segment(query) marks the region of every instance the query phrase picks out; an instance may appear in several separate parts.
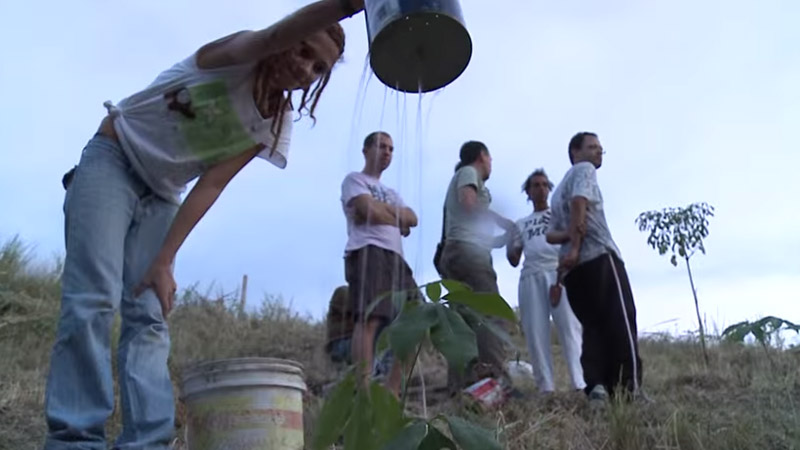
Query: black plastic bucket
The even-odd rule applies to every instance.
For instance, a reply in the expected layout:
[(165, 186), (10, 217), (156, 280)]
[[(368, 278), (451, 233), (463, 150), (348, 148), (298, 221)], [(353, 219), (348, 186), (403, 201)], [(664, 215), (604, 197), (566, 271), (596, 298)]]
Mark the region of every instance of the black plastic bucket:
[(472, 41), (465, 26), (460, 5), (457, 0), (365, 0), (365, 7), (368, 33), (370, 44), (370, 64), (377, 77), (387, 86), (403, 92), (426, 92), (438, 89), (452, 82), (462, 74), (470, 61), (472, 50)]

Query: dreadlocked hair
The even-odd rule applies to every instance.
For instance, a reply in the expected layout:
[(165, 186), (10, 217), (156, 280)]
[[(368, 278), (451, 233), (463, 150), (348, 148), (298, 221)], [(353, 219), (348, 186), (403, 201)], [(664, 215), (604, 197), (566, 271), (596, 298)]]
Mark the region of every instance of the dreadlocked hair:
[(528, 196), (528, 201), (532, 200), (530, 196), (528, 195), (528, 191), (532, 183), (534, 178), (538, 176), (543, 177), (547, 180), (547, 184), (550, 191), (553, 191), (554, 185), (550, 180), (548, 176), (543, 168), (538, 168), (527, 177), (525, 181), (522, 185), (522, 192)]
[[(279, 66), (286, 63), (287, 55), (284, 51), (282, 54), (273, 55), (260, 62), (255, 69), (254, 96), (259, 109), (266, 117), (274, 117), (271, 127), (271, 131), (274, 137), (274, 143), (271, 152), (276, 148), (282, 129), (284, 116), (287, 111), (294, 111), (291, 90), (273, 90), (269, 88), (270, 68)], [(313, 122), (312, 127), (316, 122), (314, 112), (324, 89), (330, 80), (332, 68), (320, 77), (311, 89), (303, 89), (298, 112), (298, 120), (304, 115), (309, 116)], [(327, 27), (324, 31), (327, 35), (339, 47), (339, 58), (343, 55), (345, 43), (345, 35), (342, 26), (337, 22)], [(266, 103), (268, 110), (264, 111), (261, 106)]]

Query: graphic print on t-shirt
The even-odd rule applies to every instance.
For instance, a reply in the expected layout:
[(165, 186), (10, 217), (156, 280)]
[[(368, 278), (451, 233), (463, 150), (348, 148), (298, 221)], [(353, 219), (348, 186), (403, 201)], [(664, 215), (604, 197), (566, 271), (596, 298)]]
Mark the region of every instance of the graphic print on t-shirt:
[(537, 236), (542, 236), (546, 235), (550, 221), (551, 215), (549, 211), (541, 216), (523, 220), (522, 233), (525, 240), (529, 241)]
[(251, 139), (233, 106), (226, 84), (219, 80), (178, 89), (164, 95), (167, 106), (179, 120), (179, 127), (190, 151), (205, 164), (210, 165), (234, 156), (254, 147), (257, 143)]
[(399, 209), (405, 206), (399, 194), (391, 188), (385, 186), (376, 178), (361, 172), (352, 172), (347, 175), (342, 183), (341, 201), (347, 222), (347, 229), (348, 239), (345, 248), (346, 253), (363, 247), (367, 245), (372, 245), (403, 255), (401, 230), (396, 225), (359, 220), (357, 211), (353, 201), (358, 197), (369, 196), (375, 201), (387, 204)]
[(387, 189), (380, 185), (366, 184), (369, 190), (371, 195), (375, 200), (392, 205), (396, 204), (396, 201)]
[(534, 212), (529, 216), (516, 222), (521, 235), (519, 239), (523, 245), (525, 260), (522, 271), (522, 275), (543, 271), (554, 271), (558, 264), (558, 246), (550, 244), (546, 242), (546, 234), (550, 229), (552, 220), (551, 215), (551, 210), (547, 210)]

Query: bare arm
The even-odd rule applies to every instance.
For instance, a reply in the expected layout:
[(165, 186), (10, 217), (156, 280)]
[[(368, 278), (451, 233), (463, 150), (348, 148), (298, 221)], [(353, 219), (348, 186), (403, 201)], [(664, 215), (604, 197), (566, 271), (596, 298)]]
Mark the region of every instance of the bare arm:
[(201, 176), (180, 207), (169, 229), (159, 252), (145, 275), (139, 284), (134, 290), (134, 296), (138, 297), (145, 289), (153, 289), (161, 304), (163, 316), (166, 317), (172, 308), (176, 286), (171, 269), (177, 252), (189, 234), (215, 201), (231, 179), (250, 161), (262, 150), (264, 146), (258, 146), (235, 157), (213, 166)]
[(511, 220), (504, 217), (492, 210), (488, 210), (487, 212), (490, 216), (495, 222), (498, 226), (508, 232), (516, 232), (516, 224)]
[(378, 201), (368, 194), (362, 194), (350, 200), (348, 205), (354, 208), (355, 214), (355, 221), (359, 224), (380, 224), (397, 226), (401, 228), (409, 228), (416, 227), (418, 222), (417, 216), (410, 208), (406, 207), (398, 208), (390, 204)]
[(400, 215), (400, 219), (399, 224), (402, 236), (406, 237), (410, 235), (410, 228), (418, 226), (418, 220), (416, 215), (412, 209), (407, 207), (404, 207), (399, 210)]
[(559, 270), (569, 270), (577, 264), (579, 258), (580, 250), (584, 234), (583, 230), (586, 230), (586, 214), (588, 201), (585, 197), (577, 196), (571, 200), (570, 206), (570, 221), (567, 233), (570, 244), (569, 252), (562, 258), (559, 264)]
[(546, 233), (546, 242), (550, 244), (556, 245), (563, 244), (569, 241), (569, 235), (567, 231), (559, 230), (554, 230)]
[(377, 200), (368, 194), (362, 194), (353, 198), (348, 202), (348, 206), (352, 207), (354, 211), (354, 219), (357, 224), (392, 225), (396, 226), (398, 222), (395, 209), (388, 204)]
[(400, 217), (400, 224), (401, 228), (412, 228), (418, 226), (418, 219), (415, 213), (410, 207), (404, 207), (399, 209)]
[[(295, 12), (265, 29), (257, 31), (245, 31), (236, 33), (205, 45), (197, 53), (197, 63), (200, 68), (210, 69), (258, 61), (272, 54), (280, 53), (298, 43), (308, 36), (324, 29), (328, 26), (347, 17), (339, 0), (321, 0), (301, 8)], [(364, 0), (349, 0), (356, 13), (364, 8)]]
[(506, 248), (506, 254), (508, 261), (512, 267), (517, 267), (520, 262), (522, 254), (523, 248), (519, 240), (513, 240)]
[(156, 263), (171, 265), (178, 250), (188, 235), (217, 199), (232, 178), (263, 149), (260, 145), (250, 150), (230, 159), (224, 161), (212, 167), (201, 175), (197, 182), (181, 205), (169, 230), (159, 253), (156, 259)]
[(508, 245), (511, 241), (511, 235), (510, 237), (511, 232), (507, 232), (503, 234), (496, 236), (492, 239), (492, 248), (501, 248)]
[(514, 241), (519, 232), (514, 222), (504, 217), (492, 210), (487, 210), (486, 213), (493, 219), (497, 226), (504, 229), (505, 233), (494, 238), (493, 243), (493, 248), (501, 248), (504, 246), (510, 246)]
[(458, 191), (458, 201), (467, 212), (472, 213), (477, 209), (478, 203), (477, 188), (471, 184), (466, 186), (462, 186)]
[(582, 242), (586, 227), (586, 213), (588, 204), (588, 200), (584, 197), (579, 196), (574, 198), (571, 200), (570, 217), (570, 222), (568, 230), (568, 238), (571, 243), (573, 251), (579, 251)]
[(458, 192), (458, 198), (459, 202), (468, 213), (475, 213), (488, 214), (496, 223), (500, 227), (507, 231), (513, 230), (516, 226), (514, 222), (491, 210), (481, 210), (478, 206), (478, 201), (477, 188), (472, 185), (461, 186)]

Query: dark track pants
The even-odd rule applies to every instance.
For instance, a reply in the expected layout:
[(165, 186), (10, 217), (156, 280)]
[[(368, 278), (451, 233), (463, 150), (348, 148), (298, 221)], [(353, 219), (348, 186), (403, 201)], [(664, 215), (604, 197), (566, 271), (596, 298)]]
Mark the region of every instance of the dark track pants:
[(610, 394), (614, 393), (616, 387), (620, 385), (629, 392), (634, 392), (641, 385), (642, 375), (642, 366), (638, 351), (636, 313), (632, 291), (623, 262), (613, 254), (607, 253), (577, 266), (568, 273), (564, 281), (570, 303), (575, 314), (581, 323), (583, 331), (581, 363), (583, 370), (587, 394), (596, 384), (602, 384)]

